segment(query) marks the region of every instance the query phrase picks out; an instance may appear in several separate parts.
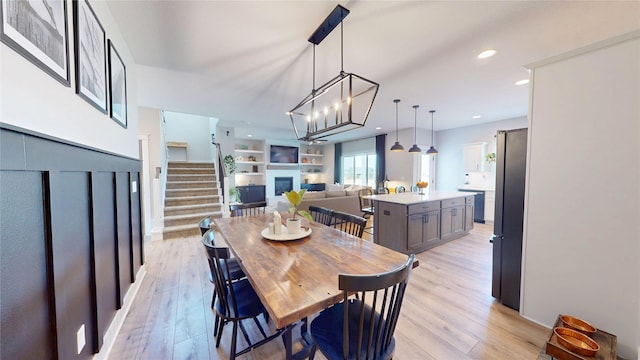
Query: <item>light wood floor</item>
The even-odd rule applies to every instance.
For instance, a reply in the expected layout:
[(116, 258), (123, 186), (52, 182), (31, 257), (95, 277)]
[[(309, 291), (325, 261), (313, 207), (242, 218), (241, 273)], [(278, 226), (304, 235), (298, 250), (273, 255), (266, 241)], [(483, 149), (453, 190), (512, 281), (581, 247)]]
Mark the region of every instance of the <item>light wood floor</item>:
[[(421, 265), (412, 272), (395, 335), (397, 344), (394, 359), (442, 359), (446, 360), (473, 359), (535, 359), (546, 339), (549, 330), (520, 317), (517, 312), (497, 303), (491, 296), (491, 263), (492, 249), (488, 239), (493, 227), (476, 223), (470, 235), (417, 255)], [(199, 237), (152, 242), (145, 248), (147, 273), (132, 307), (112, 349), (109, 359), (228, 359), (231, 327), (225, 329), (220, 349), (216, 349), (213, 334), (213, 316), (210, 307), (212, 288), (207, 276), (208, 268)], [(257, 360), (283, 359), (284, 350), (281, 339), (277, 339), (239, 358)], [(259, 339), (257, 329), (247, 320), (246, 325), (253, 339)], [(246, 345), (240, 335), (238, 349)], [(315, 359), (325, 359), (319, 352)]]

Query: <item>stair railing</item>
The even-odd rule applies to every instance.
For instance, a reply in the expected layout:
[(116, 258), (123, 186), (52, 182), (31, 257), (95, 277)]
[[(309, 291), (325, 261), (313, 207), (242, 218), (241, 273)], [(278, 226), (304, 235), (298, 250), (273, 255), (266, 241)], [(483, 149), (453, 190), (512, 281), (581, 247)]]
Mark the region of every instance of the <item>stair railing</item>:
[(213, 144), (215, 145), (217, 154), (216, 158), (217, 158), (218, 173), (221, 175), (219, 179), (219, 181), (221, 188), (223, 196), (223, 198), (226, 203), (226, 199), (224, 199), (225, 190), (224, 183), (224, 179), (227, 175), (222, 156), (221, 148), (219, 143), (214, 142)]

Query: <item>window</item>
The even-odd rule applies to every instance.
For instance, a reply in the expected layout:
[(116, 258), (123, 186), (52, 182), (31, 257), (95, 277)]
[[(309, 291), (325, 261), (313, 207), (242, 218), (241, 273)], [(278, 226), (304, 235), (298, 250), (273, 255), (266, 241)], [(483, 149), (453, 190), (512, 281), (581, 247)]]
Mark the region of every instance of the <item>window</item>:
[[(436, 157), (432, 155), (421, 154), (420, 159), (420, 169), (419, 176), (418, 180), (424, 181), (428, 181), (430, 184), (434, 182), (435, 176), (435, 161)], [(433, 189), (432, 185), (429, 186)]]
[(343, 171), (342, 176), (345, 185), (358, 185), (369, 186), (375, 189), (376, 185), (376, 162), (377, 156), (374, 154), (358, 154), (350, 156), (343, 156), (342, 161), (342, 167)]

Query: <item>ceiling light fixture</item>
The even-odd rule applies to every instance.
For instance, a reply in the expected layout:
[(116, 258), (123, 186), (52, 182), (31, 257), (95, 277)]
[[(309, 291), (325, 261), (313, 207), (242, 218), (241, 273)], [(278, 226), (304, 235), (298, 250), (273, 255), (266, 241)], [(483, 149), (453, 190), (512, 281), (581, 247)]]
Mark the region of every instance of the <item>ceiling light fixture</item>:
[(481, 115), (476, 115), (472, 116), (472, 119), (477, 119), (481, 118)]
[(477, 55), (477, 58), (480, 59), (485, 59), (493, 56), (496, 54), (496, 50), (490, 49), (488, 50), (486, 50)]
[(432, 121), (431, 135), (432, 139), (431, 140), (432, 144), (430, 148), (427, 150), (427, 154), (432, 155), (438, 154), (438, 152), (434, 146), (434, 123), (433, 116), (435, 112), (435, 110), (430, 110), (429, 112), (431, 113)]
[(390, 148), (390, 151), (395, 152), (403, 151), (404, 147), (399, 143), (398, 138), (398, 103), (402, 100), (398, 99), (393, 100), (393, 101), (396, 105), (396, 141), (394, 145)]
[(515, 85), (522, 85), (527, 84), (529, 83), (529, 79), (523, 79), (521, 80), (520, 80), (516, 82), (515, 81)]
[[(297, 139), (303, 141), (312, 141), (364, 126), (378, 91), (379, 84), (352, 73), (346, 73), (343, 68), (343, 19), (349, 14), (349, 10), (338, 4), (335, 8), (319, 26), (307, 41), (313, 43), (313, 80), (311, 93), (287, 113), (290, 117)], [(339, 24), (340, 26), (340, 41), (341, 69), (339, 75), (317, 88), (315, 84), (315, 62), (316, 46)], [(304, 135), (300, 134), (299, 129), (307, 127)]]
[(421, 153), (421, 149), (418, 147), (417, 142), (417, 110), (419, 106), (420, 105), (415, 105), (413, 106), (415, 115), (414, 120), (414, 143), (412, 147), (407, 151), (410, 153)]

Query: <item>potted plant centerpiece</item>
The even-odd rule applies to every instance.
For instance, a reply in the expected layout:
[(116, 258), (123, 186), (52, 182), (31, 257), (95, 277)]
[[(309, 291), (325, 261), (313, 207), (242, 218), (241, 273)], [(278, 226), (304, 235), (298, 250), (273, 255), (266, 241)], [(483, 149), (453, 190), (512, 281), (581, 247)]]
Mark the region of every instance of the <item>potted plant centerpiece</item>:
[(284, 194), (288, 200), (291, 205), (288, 210), (292, 217), (287, 219), (286, 224), (288, 233), (293, 234), (300, 232), (301, 224), (301, 219), (296, 216), (299, 215), (311, 221), (313, 220), (311, 215), (305, 210), (298, 210), (298, 207), (300, 204), (307, 189), (302, 189), (297, 192), (293, 190), (288, 192), (284, 192)]

